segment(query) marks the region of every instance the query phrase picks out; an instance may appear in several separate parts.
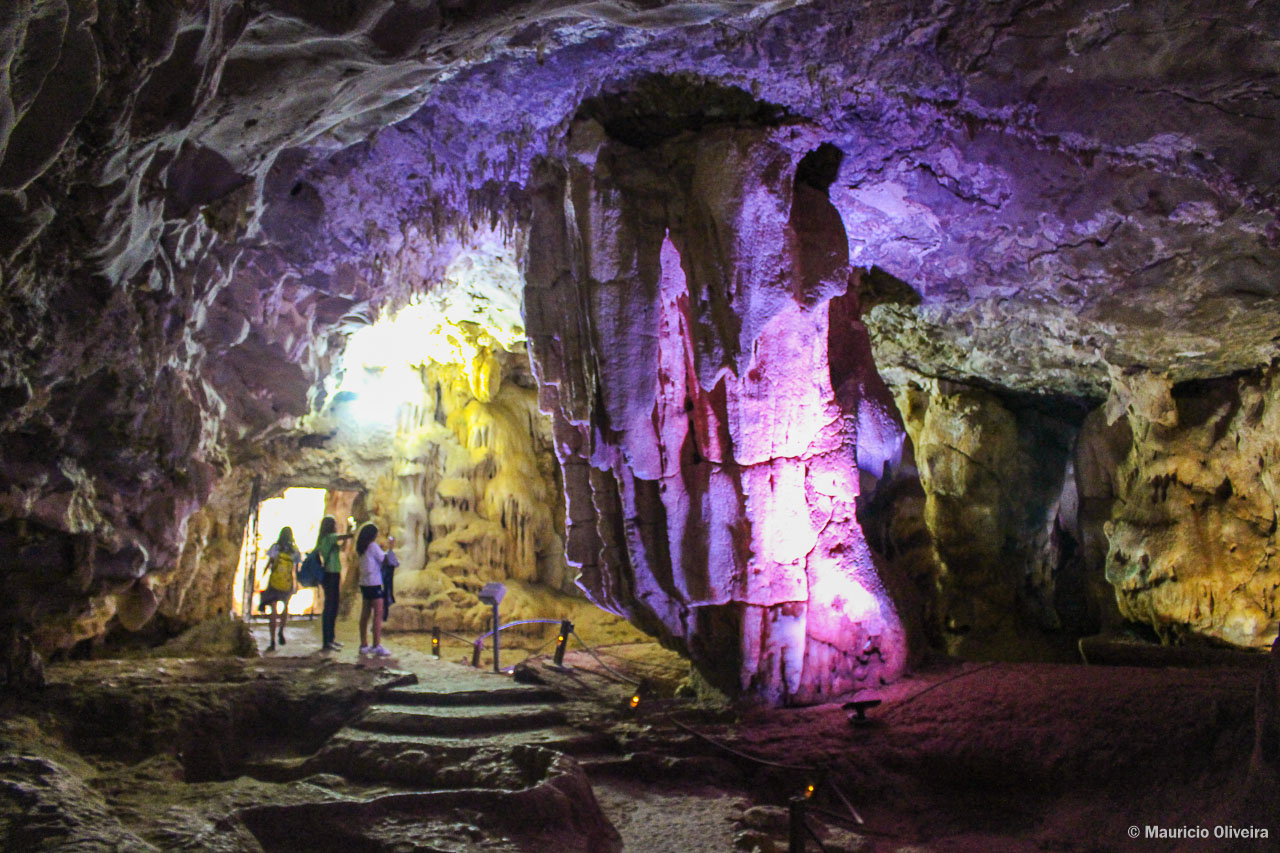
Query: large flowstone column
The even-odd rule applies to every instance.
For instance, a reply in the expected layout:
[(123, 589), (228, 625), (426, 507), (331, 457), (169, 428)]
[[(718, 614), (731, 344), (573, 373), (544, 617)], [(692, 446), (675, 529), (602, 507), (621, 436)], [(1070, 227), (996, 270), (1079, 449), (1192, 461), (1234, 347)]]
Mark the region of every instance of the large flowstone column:
[(720, 687), (773, 702), (808, 701), (896, 676), (906, 661), (906, 635), (854, 513), (859, 490), (859, 430), (876, 423), (875, 465), (881, 465), (886, 432), (896, 432), (888, 398), (870, 399), (857, 379), (875, 371), (871, 364), (833, 364), (870, 349), (847, 346), (848, 320), (833, 332), (833, 300), (843, 300), (850, 281), (847, 237), (822, 188), (795, 180), (797, 164), (817, 142), (798, 130), (719, 129), (641, 150), (607, 138), (598, 124), (575, 124), (567, 168), (547, 169), (537, 189), (526, 269), (525, 309), (531, 353), (566, 480), (568, 557), (589, 597), (688, 653), (701, 673)]

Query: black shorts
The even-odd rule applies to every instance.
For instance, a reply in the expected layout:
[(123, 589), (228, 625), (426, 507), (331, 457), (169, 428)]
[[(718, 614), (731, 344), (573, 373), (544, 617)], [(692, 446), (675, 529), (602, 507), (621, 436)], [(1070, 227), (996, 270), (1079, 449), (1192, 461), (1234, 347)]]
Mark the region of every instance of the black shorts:
[(380, 585), (361, 585), (360, 587), (363, 599), (366, 601), (373, 601), (383, 599), (383, 587)]
[(284, 591), (276, 589), (273, 587), (269, 587), (260, 593), (260, 609), (264, 609), (275, 604), (277, 602), (281, 602), (287, 606), (292, 595), (292, 591)]

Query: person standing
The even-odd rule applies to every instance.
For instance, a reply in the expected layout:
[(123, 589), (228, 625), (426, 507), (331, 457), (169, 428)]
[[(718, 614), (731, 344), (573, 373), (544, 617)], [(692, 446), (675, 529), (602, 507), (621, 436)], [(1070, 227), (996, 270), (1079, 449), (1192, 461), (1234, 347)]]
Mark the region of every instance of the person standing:
[(388, 544), (381, 569), (382, 587), (382, 616), (384, 625), (389, 616), (389, 606), (395, 602), (394, 593), (394, 571), (400, 564), (397, 556), (394, 552), (395, 536), (388, 536), (387, 540)]
[[(280, 645), (286, 644), (284, 629), (287, 624), (289, 599), (296, 590), (296, 569), (302, 558), (294, 539), (291, 527), (285, 525), (280, 531), (277, 541), (268, 549), (267, 556), (269, 571), (267, 584), (261, 595), (260, 604), (268, 609), (270, 644), (267, 651), (275, 651), (277, 639)], [(281, 605), (279, 614), (280, 626), (277, 635), (277, 602)]]
[[(359, 626), (360, 630), (360, 655), (370, 655), (387, 658), (391, 654), (381, 643), (381, 631), (384, 612), (383, 603), (382, 567), (386, 554), (377, 541), (378, 529), (373, 523), (366, 523), (361, 527), (356, 542), (356, 550), (360, 563), (360, 587), (363, 599)], [(373, 645), (367, 644), (369, 623), (372, 619)]]
[(337, 534), (337, 520), (329, 514), (322, 519), (316, 544), (316, 548), (324, 565), (324, 575), (322, 583), (324, 598), (322, 617), (322, 651), (337, 651), (343, 646), (335, 640), (335, 631), (339, 605), (339, 596), (342, 566), (341, 561), (341, 543), (351, 538), (351, 533)]

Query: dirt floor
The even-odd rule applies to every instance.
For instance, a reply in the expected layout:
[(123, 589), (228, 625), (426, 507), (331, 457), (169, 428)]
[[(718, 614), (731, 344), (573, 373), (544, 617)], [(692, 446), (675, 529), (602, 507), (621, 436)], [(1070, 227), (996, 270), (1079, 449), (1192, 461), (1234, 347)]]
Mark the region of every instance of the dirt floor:
[[(979, 851), (1278, 850), (1278, 804), (1258, 801), (1246, 786), (1259, 668), (1235, 665), (1189, 668), (1022, 664), (947, 664), (860, 697), (880, 700), (859, 726), (839, 704), (755, 711), (696, 696), (684, 661), (648, 642), (584, 648), (574, 641), (562, 671), (551, 667), (547, 637), (512, 638), (502, 653), (500, 675), (486, 653), (473, 670), (470, 644), (447, 637), (437, 660), (426, 635), (388, 635), (392, 658), (360, 658), (354, 624), (339, 625), (342, 652), (320, 653), (317, 623), (293, 622), (285, 645), (254, 658), (104, 660), (51, 665), (42, 695), (6, 699), (0, 730), (0, 850), (449, 851), (787, 851), (792, 828), (807, 827), (806, 851)], [(266, 626), (254, 626), (253, 635), (265, 648)], [(646, 683), (635, 709), (629, 706), (641, 679)]]

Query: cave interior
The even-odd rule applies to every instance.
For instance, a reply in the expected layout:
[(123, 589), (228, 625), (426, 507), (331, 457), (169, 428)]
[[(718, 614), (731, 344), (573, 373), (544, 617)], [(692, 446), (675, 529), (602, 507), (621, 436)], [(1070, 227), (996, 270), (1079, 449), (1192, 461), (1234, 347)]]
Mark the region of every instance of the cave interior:
[[(1280, 3), (871, 2), (299, 0), (13, 0), (0, 12), (0, 602), (0, 836), (10, 849), (399, 850), (1037, 850), (1276, 849), (1280, 800), (1280, 210)], [(253, 615), (268, 547), (286, 522), (310, 551), (322, 515), (392, 536), (400, 563), (385, 626), (390, 662), (317, 649), (319, 592), (296, 599), (288, 653)], [(428, 637), (483, 637), (495, 627), (481, 590), (502, 583), (515, 676), (485, 674), (496, 640), (435, 655)], [(349, 640), (359, 612), (358, 555), (346, 544), (338, 617)]]

